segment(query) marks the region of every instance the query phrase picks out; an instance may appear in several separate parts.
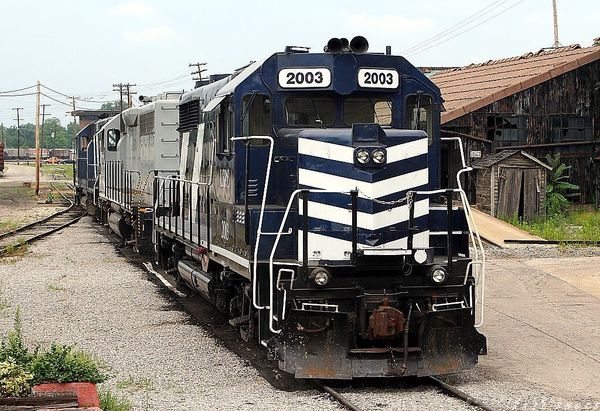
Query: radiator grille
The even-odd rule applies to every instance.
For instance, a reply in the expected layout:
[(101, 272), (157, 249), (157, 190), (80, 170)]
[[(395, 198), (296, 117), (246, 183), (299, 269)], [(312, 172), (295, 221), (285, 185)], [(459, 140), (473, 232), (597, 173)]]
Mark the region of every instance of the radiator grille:
[(154, 111), (150, 111), (152, 112), (145, 113), (140, 115), (140, 135), (145, 135), (152, 134), (154, 131)]
[(185, 132), (189, 131), (194, 128), (196, 128), (199, 123), (200, 117), (200, 111), (199, 100), (195, 100), (179, 105), (179, 126), (177, 130), (180, 132)]

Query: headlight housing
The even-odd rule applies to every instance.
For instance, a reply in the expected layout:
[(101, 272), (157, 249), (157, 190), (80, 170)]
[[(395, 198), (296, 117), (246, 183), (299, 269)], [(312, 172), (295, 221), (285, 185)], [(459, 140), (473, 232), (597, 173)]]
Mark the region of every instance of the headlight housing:
[(315, 269), (311, 272), (311, 276), (314, 282), (319, 286), (324, 286), (328, 284), (331, 278), (331, 274), (330, 273), (327, 269), (320, 267)]
[(359, 163), (364, 164), (368, 163), (370, 159), (370, 153), (365, 149), (360, 149), (356, 151), (356, 158)]
[(374, 162), (378, 164), (381, 164), (385, 162), (385, 153), (383, 150), (379, 149), (376, 149), (372, 151), (371, 156)]
[(436, 284), (443, 284), (448, 278), (448, 272), (442, 267), (438, 265), (433, 265), (435, 266), (432, 266), (429, 272), (429, 277), (432, 282)]

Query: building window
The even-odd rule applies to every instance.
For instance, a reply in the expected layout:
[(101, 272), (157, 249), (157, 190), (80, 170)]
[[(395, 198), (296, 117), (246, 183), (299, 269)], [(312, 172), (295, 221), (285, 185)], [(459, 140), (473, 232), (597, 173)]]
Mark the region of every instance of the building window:
[(568, 141), (588, 141), (593, 139), (593, 122), (591, 117), (573, 116), (549, 116), (551, 140), (555, 142)]
[(487, 116), (487, 139), (492, 141), (514, 143), (521, 143), (526, 144), (528, 131), (528, 118), (525, 116)]
[(426, 132), (429, 140), (429, 144), (431, 144), (433, 135), (433, 110), (432, 97), (428, 95), (419, 94), (408, 96), (406, 100), (406, 107), (405, 128), (415, 130), (421, 130)]

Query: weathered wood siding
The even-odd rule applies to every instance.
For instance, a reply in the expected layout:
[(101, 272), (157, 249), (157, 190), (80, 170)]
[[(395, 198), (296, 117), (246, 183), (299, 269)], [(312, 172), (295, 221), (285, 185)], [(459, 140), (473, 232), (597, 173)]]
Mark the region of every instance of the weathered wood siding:
[[(593, 159), (600, 156), (600, 61), (596, 61), (549, 80), (543, 83), (510, 96), (442, 125), (442, 128), (475, 136), (487, 140), (487, 116), (527, 116), (528, 122), (527, 145), (552, 144), (552, 140), (549, 116), (558, 115), (571, 115), (593, 117), (593, 140), (588, 144), (572, 144), (561, 146), (537, 147), (523, 147), (526, 151), (544, 161), (546, 154), (560, 153), (564, 163), (570, 166), (571, 182), (581, 187), (581, 194), (579, 200), (582, 204), (598, 202), (598, 194), (600, 190), (600, 161)], [(472, 150), (481, 151), (483, 155), (493, 153), (499, 146), (517, 146), (522, 147), (522, 143), (492, 142), (488, 144), (463, 137), (467, 158)], [(456, 154), (450, 156), (449, 164), (450, 174), (454, 175), (458, 166)]]

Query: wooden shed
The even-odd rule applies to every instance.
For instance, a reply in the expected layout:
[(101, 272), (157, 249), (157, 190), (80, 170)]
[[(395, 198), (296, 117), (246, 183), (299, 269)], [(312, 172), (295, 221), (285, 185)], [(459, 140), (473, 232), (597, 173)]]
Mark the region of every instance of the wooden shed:
[(546, 190), (547, 174), (552, 168), (530, 154), (520, 150), (504, 150), (472, 163), (475, 173), (475, 195), (477, 208), (493, 216), (518, 216), (524, 219), (530, 219), (534, 216), (545, 214), (544, 205)]

